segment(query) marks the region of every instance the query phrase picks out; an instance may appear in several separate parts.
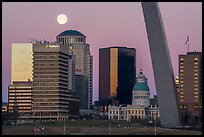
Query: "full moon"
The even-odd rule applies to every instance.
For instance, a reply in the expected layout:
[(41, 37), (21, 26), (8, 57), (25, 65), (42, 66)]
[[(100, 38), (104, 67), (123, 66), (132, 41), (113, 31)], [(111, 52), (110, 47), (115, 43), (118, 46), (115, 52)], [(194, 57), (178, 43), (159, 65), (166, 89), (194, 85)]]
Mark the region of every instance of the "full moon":
[(57, 22), (60, 24), (65, 24), (67, 21), (67, 16), (63, 14), (61, 14), (57, 16)]

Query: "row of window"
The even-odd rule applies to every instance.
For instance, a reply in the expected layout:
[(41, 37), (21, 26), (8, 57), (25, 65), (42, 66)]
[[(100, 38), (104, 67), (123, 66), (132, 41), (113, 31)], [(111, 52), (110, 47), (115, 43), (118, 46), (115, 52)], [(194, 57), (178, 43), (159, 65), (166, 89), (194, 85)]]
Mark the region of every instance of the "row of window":
[[(181, 105), (180, 108), (183, 109), (187, 109), (189, 107), (186, 105)], [(202, 108), (202, 105), (194, 105), (194, 108)]]
[(59, 37), (56, 39), (64, 44), (72, 43), (81, 42), (85, 42), (85, 38), (77, 38), (79, 37), (73, 38), (74, 37), (66, 38), (59, 38)]
[(9, 96), (13, 96), (26, 95), (31, 95), (31, 93), (9, 93)]
[(9, 102), (30, 102), (31, 104), (31, 100), (9, 100)]
[[(194, 69), (194, 73), (195, 71), (194, 75), (198, 75), (198, 71), (199, 73), (198, 69)], [(184, 74), (181, 72), (184, 72), (184, 69), (182, 68), (179, 70), (181, 75), (182, 74)]]
[[(139, 116), (135, 115), (137, 116), (132, 116), (129, 118), (133, 119), (131, 120), (139, 118), (140, 119), (141, 118), (142, 119), (146, 117), (142, 116)], [(109, 119), (116, 119), (117, 121), (118, 117), (119, 116), (109, 116)], [(125, 116), (121, 116), (120, 120), (121, 119), (122, 120), (126, 120), (127, 118), (127, 116), (123, 117)]]
[(14, 97), (12, 96), (13, 97), (9, 96), (9, 100), (12, 99), (31, 99), (31, 96), (27, 96), (23, 97), (22, 96), (18, 97), (20, 96), (15, 97), (14, 95)]
[(58, 55), (50, 56), (46, 55), (44, 56), (35, 56), (34, 59), (59, 59), (59, 56)]
[[(17, 109), (31, 109), (31, 107), (17, 107)], [(14, 107), (9, 107), (9, 111), (10, 110), (14, 109)]]
[[(194, 81), (195, 85), (199, 83), (199, 82), (200, 81), (196, 80)], [(181, 84), (178, 86), (182, 87), (185, 85), (183, 84)], [(179, 88), (181, 89), (183, 88)]]
[(47, 106), (58, 106), (59, 105), (57, 101), (56, 103), (36, 103), (32, 106), (36, 105), (34, 106), (42, 106), (40, 107)]
[(31, 92), (31, 87), (24, 87), (26, 88), (18, 87), (9, 87), (9, 92)]
[[(195, 56), (194, 61), (197, 62), (198, 60), (197, 56), (196, 58)], [(184, 58), (180, 58), (180, 61), (184, 61)]]
[[(122, 113), (129, 114), (144, 114), (144, 111), (142, 110), (129, 110), (127, 111), (121, 111), (120, 114), (124, 114)], [(120, 112), (118, 111), (109, 111), (109, 114), (118, 114)]]
[(15, 106), (13, 105), (20, 106), (31, 106), (31, 103), (9, 103), (9, 106)]
[(150, 97), (148, 96), (134, 96), (135, 99), (148, 99)]
[[(200, 100), (196, 99), (199, 97), (194, 97), (197, 98), (193, 101), (198, 102)], [(180, 99), (180, 102), (184, 102), (184, 99)]]

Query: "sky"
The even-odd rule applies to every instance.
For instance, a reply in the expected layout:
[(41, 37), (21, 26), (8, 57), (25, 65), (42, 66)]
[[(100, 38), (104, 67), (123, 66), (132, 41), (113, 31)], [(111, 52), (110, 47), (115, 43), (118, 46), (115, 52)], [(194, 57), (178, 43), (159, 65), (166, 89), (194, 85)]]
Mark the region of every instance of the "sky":
[[(90, 44), (90, 51), (93, 56), (93, 101), (98, 100), (99, 90), (99, 49), (102, 48), (116, 46), (123, 46), (136, 49), (136, 72), (138, 73), (141, 68), (143, 72), (148, 79), (148, 83), (150, 90), (150, 95), (151, 97), (156, 94), (154, 78), (148, 42), (142, 9), (140, 2), (61, 2), (3, 2), (2, 5), (2, 102), (8, 102), (8, 86), (11, 81), (11, 43), (27, 42), (31, 42), (32, 39), (42, 40), (55, 41), (57, 35), (66, 30), (73, 29), (79, 31), (85, 35), (87, 43)], [(186, 54), (188, 49), (185, 43), (188, 34), (190, 39), (189, 38), (190, 51), (198, 51), (202, 52), (202, 2), (159, 2), (160, 10), (163, 22), (172, 63), (174, 75), (178, 75), (178, 56), (181, 54)], [(68, 19), (67, 23), (63, 25), (57, 24), (57, 16), (62, 13), (66, 15)]]

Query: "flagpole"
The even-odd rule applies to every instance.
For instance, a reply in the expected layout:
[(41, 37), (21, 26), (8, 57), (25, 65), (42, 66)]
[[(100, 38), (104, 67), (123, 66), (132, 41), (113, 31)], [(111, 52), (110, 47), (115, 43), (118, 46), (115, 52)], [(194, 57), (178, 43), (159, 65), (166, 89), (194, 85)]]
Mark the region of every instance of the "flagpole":
[(190, 37), (188, 40), (188, 53), (189, 51), (189, 47)]

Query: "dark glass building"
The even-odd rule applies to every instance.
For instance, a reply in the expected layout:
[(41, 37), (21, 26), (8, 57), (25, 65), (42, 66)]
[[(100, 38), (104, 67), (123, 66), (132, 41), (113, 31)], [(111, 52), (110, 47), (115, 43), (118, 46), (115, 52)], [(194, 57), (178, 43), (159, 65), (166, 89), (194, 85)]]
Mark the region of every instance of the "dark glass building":
[(88, 99), (87, 101), (88, 95), (88, 77), (87, 77), (84, 75), (75, 75), (76, 84), (75, 86), (76, 90), (76, 94), (80, 97), (80, 109), (88, 109)]
[(112, 47), (108, 48), (105, 48), (99, 49), (99, 100), (103, 100), (108, 98), (111, 97), (117, 97), (119, 104), (131, 104), (132, 100), (132, 90), (135, 83), (136, 66), (135, 63), (136, 50), (134, 48), (120, 47)]

